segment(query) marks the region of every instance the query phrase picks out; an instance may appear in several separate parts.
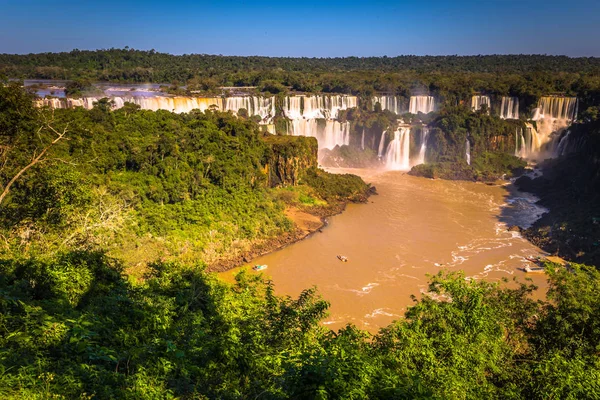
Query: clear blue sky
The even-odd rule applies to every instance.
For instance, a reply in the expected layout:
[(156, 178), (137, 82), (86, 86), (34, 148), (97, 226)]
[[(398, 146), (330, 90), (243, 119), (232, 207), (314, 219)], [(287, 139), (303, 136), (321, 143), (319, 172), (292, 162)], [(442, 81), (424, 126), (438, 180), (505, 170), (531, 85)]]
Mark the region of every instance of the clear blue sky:
[(250, 1), (198, 0), (194, 1), (60, 0), (0, 0), (0, 53), (52, 52), (129, 46), (138, 49), (149, 49), (176, 54), (195, 53), (234, 55), (301, 56), (329, 57), (350, 56), (477, 54), (562, 54), (572, 56), (600, 56), (600, 0), (530, 0), (380, 1), (376, 0), (316, 1), (308, 0)]

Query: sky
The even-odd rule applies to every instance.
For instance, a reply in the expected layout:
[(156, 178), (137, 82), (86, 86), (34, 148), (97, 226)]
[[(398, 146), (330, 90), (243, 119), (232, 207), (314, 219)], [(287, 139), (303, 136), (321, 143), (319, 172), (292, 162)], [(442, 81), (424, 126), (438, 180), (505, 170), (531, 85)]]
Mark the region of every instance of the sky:
[(198, 0), (194, 1), (60, 0), (0, 0), (0, 53), (31, 53), (126, 47), (177, 54), (199, 53), (204, 54), (324, 57), (356, 56), (517, 54), (544, 54), (578, 56), (600, 56), (600, 0), (477, 0), (440, 1), (436, 0), (404, 1), (356, 0), (336, 1), (252, 1)]

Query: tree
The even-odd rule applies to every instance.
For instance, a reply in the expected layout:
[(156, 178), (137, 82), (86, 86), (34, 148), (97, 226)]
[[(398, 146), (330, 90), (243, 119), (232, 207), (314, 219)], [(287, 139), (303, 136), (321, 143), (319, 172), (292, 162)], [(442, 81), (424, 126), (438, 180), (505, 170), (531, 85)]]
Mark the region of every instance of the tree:
[(21, 89), (20, 83), (5, 83), (0, 82), (0, 178), (2, 182), (0, 197), (0, 206), (3, 203), (15, 182), (31, 168), (46, 160), (51, 149), (67, 137), (69, 123), (63, 124), (56, 121), (54, 111), (35, 109), (32, 104), (32, 97)]
[[(46, 160), (48, 151), (59, 142), (64, 139), (68, 131), (68, 122), (62, 130), (57, 130), (52, 125), (54, 120), (46, 120), (38, 129), (36, 133), (37, 136), (41, 137), (44, 132), (47, 132), (54, 135), (54, 137), (50, 142), (45, 144), (43, 148), (39, 151), (34, 151), (30, 162), (17, 171), (17, 172), (3, 187), (2, 193), (0, 195), (0, 205), (1, 205), (15, 182), (28, 170), (34, 166)], [(2, 155), (5, 158), (9, 158), (10, 149), (5, 149)]]

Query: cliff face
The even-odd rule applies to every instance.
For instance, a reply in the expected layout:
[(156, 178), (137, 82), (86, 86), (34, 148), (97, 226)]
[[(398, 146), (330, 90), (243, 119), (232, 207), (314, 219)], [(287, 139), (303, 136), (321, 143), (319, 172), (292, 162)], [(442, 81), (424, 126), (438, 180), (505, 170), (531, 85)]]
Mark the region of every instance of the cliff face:
[(269, 147), (269, 151), (265, 158), (265, 171), (268, 177), (268, 183), (270, 187), (283, 186), (297, 186), (304, 173), (310, 168), (318, 166), (318, 144), (316, 138), (311, 137), (293, 136), (268, 136), (264, 138)]
[(600, 267), (600, 156), (600, 120), (573, 126), (564, 149), (575, 152), (544, 161), (541, 165), (543, 175), (534, 179), (527, 177), (519, 178), (515, 183), (521, 190), (533, 193), (540, 198), (539, 203), (549, 210), (542, 218), (535, 222), (533, 226), (524, 232), (524, 236), (547, 252), (559, 255), (567, 260)]
[(499, 153), (514, 154), (516, 145), (515, 140), (515, 134), (507, 134), (505, 135), (492, 135), (479, 142), (474, 148), (474, 152), (482, 152), (486, 151), (490, 152)]

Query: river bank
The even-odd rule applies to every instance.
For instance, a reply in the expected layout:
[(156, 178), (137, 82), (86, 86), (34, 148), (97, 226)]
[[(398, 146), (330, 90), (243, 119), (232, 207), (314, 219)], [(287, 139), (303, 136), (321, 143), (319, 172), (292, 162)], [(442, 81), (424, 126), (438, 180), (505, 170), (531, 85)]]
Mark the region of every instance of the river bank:
[(519, 189), (533, 194), (539, 198), (539, 204), (546, 208), (547, 212), (530, 227), (522, 232), (523, 236), (548, 253), (559, 256), (569, 261), (600, 267), (600, 207), (600, 180), (597, 173), (598, 169), (590, 166), (581, 156), (575, 154), (557, 159), (546, 160), (540, 167), (543, 174), (534, 177), (524, 176), (516, 180), (515, 184)]
[(243, 265), (250, 263), (257, 258), (282, 249), (288, 246), (298, 242), (320, 231), (328, 222), (328, 218), (342, 213), (345, 210), (348, 203), (366, 203), (370, 195), (376, 194), (375, 188), (371, 188), (357, 201), (352, 201), (348, 200), (340, 201), (324, 206), (302, 207), (294, 206), (288, 207), (285, 211), (286, 217), (291, 220), (295, 228), (292, 232), (286, 232), (278, 236), (255, 243), (247, 250), (232, 257), (222, 259), (208, 266), (206, 271), (213, 272), (224, 272)]

